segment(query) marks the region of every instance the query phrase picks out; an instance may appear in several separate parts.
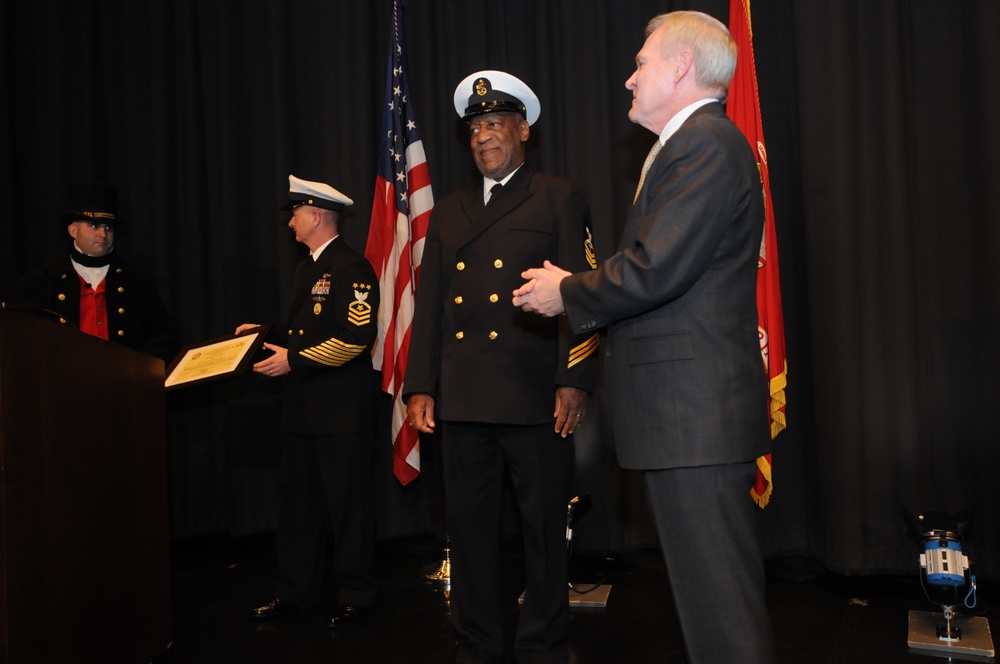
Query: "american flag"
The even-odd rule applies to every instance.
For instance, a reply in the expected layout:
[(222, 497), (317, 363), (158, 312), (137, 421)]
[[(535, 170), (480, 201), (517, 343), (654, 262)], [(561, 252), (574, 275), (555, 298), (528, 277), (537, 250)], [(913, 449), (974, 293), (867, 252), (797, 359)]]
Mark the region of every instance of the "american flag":
[(432, 189), (420, 134), (415, 120), (404, 61), (403, 0), (393, 0), (393, 35), (387, 75), (380, 150), (371, 221), (365, 255), (375, 268), (381, 289), (381, 303), (378, 315), (379, 334), (373, 357), (374, 367), (382, 372), (382, 389), (393, 397), (391, 428), (393, 444), (393, 471), (404, 486), (417, 477), (420, 469), (418, 432), (406, 425), (406, 410), (401, 398), (407, 361), (415, 293), (419, 279), (421, 258), (433, 200)]

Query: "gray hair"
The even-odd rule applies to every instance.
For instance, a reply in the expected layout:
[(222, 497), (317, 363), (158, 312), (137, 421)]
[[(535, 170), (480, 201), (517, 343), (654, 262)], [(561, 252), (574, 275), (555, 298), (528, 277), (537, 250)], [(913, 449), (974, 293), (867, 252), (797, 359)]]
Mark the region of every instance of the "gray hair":
[(716, 19), (704, 13), (693, 11), (678, 11), (655, 16), (648, 24), (646, 30), (647, 37), (659, 28), (664, 27), (660, 39), (661, 55), (668, 57), (684, 47), (691, 50), (695, 67), (696, 81), (700, 87), (720, 90), (725, 97), (736, 67), (737, 47), (726, 26)]

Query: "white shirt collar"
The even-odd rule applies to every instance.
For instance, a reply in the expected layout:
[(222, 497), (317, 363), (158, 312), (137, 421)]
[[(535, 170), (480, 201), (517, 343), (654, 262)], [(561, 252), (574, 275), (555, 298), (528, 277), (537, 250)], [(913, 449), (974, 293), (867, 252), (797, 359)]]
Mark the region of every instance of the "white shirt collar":
[(506, 185), (509, 181), (523, 165), (524, 162), (505, 177), (499, 181), (484, 177), (483, 180), (483, 192), (484, 204), (488, 199), (488, 195), (495, 184)]
[(328, 245), (340, 235), (338, 234), (323, 244), (310, 254), (310, 255), (315, 263), (321, 254)]
[(659, 139), (662, 146), (698, 108), (712, 102), (719, 102), (718, 98), (705, 98), (692, 103), (682, 109), (671, 118), (665, 126), (661, 133)]

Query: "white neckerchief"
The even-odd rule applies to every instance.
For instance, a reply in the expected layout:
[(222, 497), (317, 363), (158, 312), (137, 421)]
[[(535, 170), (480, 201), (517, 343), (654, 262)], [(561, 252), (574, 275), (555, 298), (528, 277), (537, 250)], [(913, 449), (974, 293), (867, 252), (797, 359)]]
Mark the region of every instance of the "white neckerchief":
[[(105, 278), (109, 269), (110, 264), (99, 267), (90, 267), (82, 265), (74, 260), (71, 255), (71, 263), (74, 269), (84, 280), (90, 287), (96, 290), (98, 286)], [(74, 246), (78, 252), (81, 249), (74, 243)]]

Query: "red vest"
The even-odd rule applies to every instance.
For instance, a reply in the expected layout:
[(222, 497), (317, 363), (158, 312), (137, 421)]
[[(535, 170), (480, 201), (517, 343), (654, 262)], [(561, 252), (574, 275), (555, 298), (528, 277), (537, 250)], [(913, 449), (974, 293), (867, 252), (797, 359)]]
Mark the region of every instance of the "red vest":
[(84, 279), (78, 275), (80, 283), (80, 323), (79, 327), (81, 331), (105, 340), (109, 340), (107, 314), (105, 298), (105, 287), (106, 279), (102, 280), (95, 288), (90, 287)]

